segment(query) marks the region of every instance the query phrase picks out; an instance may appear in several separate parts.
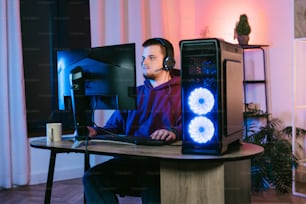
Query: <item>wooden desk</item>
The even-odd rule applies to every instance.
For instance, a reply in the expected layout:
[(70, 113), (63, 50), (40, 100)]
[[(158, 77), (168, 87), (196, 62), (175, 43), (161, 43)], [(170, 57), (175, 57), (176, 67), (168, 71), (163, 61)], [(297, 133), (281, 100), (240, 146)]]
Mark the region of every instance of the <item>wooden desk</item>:
[[(128, 157), (144, 157), (148, 159), (156, 159), (160, 160), (161, 188), (161, 201), (163, 204), (176, 203), (196, 204), (211, 203), (218, 204), (229, 203), (251, 203), (250, 176), (250, 159), (255, 156), (263, 152), (263, 148), (257, 145), (244, 143), (239, 149), (220, 156), (208, 155), (195, 155), (181, 154), (181, 145), (167, 146), (147, 146), (111, 143), (94, 142), (90, 142), (85, 156), (85, 163), (88, 164), (88, 155), (93, 154)], [(72, 148), (73, 142), (70, 140), (62, 140), (64, 141), (47, 145), (45, 139), (38, 139), (31, 142), (31, 147), (50, 150), (51, 152), (48, 176), (45, 198), (45, 203), (50, 203), (55, 162), (57, 153), (67, 153), (71, 152), (82, 153), (86, 153), (86, 150), (84, 146)]]

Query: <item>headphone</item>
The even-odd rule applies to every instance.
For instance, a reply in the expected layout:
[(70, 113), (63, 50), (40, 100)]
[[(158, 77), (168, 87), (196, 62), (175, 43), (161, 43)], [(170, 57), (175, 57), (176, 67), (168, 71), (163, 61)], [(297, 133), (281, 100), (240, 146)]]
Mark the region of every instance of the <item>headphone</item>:
[(167, 40), (162, 38), (153, 38), (156, 40), (166, 49), (166, 55), (163, 62), (163, 70), (167, 71), (171, 71), (174, 67), (175, 63), (173, 47), (171, 43)]

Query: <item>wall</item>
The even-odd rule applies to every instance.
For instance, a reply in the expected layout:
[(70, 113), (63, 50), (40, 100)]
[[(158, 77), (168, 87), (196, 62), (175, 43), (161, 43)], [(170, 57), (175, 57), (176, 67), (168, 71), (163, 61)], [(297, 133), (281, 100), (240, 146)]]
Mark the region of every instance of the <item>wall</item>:
[[(267, 60), (268, 72), (268, 82), (270, 107), (269, 109), (273, 117), (279, 117), (287, 124), (291, 124), (292, 100), (292, 79), (293, 57), (293, 1), (289, 0), (282, 1), (272, 0), (268, 1), (260, 0), (251, 0), (247, 1), (239, 0), (232, 4), (225, 0), (214, 1), (214, 8), (208, 13), (208, 17), (205, 19), (215, 19), (207, 24), (210, 31), (210, 36), (219, 36), (230, 42), (234, 42), (230, 33), (230, 27), (227, 26), (228, 34), (221, 30), (220, 25), (228, 24), (232, 26), (240, 13), (245, 13), (248, 15), (252, 30), (250, 37), (250, 44), (264, 44), (269, 45)], [(218, 5), (224, 5), (219, 7)]]
[[(251, 0), (247, 1), (239, 0), (232, 4), (225, 0), (214, 1), (213, 9), (207, 14), (207, 17), (201, 19), (215, 19), (212, 21), (208, 21), (207, 25), (210, 31), (208, 36), (219, 36), (230, 42), (235, 42), (232, 37), (232, 32), (231, 28), (234, 24), (239, 13), (245, 13), (248, 15), (252, 30), (250, 37), (250, 44), (264, 44), (269, 45), (267, 60), (268, 73), (268, 83), (270, 107), (269, 109), (273, 117), (280, 117), (287, 124), (291, 123), (292, 99), (292, 78), (293, 56), (293, 6), (293, 1), (289, 0), (282, 1), (272, 0), (268, 1), (260, 0)], [(220, 29), (224, 26), (223, 25), (227, 26), (228, 33)]]
[[(230, 42), (237, 43), (233, 38), (233, 27), (240, 13), (245, 13), (249, 16), (249, 21), (252, 27), (252, 31), (250, 37), (250, 44), (265, 44), (269, 45), (267, 60), (268, 70), (268, 82), (270, 102), (269, 109), (273, 117), (280, 117), (285, 123), (289, 124), (291, 123), (292, 101), (292, 79), (293, 57), (293, 20), (292, 16), (293, 6), (293, 1), (289, 0), (282, 1), (274, 0), (265, 1), (263, 0), (248, 0), (250, 1), (239, 0), (234, 2), (225, 0), (215, 0), (207, 4), (204, 0), (199, 8), (210, 8), (208, 12), (203, 11), (198, 21), (197, 25), (201, 25), (209, 30), (208, 36), (214, 36), (222, 38)], [(200, 32), (199, 28), (197, 32)], [(210, 19), (206, 21), (205, 19)]]

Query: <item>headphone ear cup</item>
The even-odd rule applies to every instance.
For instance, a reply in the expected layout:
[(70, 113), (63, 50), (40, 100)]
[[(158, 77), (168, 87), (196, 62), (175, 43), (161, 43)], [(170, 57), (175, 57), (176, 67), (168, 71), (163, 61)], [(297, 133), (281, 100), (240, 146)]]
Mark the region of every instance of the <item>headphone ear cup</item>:
[(160, 38), (155, 38), (155, 40), (157, 40), (166, 50), (166, 57), (164, 58), (163, 65), (163, 70), (167, 71), (171, 71), (172, 68), (173, 70), (175, 63), (174, 55), (173, 51), (173, 47), (172, 44), (168, 41), (164, 39)]
[(175, 62), (171, 57), (166, 57), (164, 61), (164, 68), (166, 71), (170, 71), (174, 66)]

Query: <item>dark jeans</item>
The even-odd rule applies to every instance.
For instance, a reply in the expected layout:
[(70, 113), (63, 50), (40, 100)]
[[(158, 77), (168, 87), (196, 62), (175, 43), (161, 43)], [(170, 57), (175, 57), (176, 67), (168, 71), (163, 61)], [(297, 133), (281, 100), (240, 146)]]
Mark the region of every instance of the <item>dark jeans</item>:
[(83, 182), (87, 204), (99, 203), (100, 204), (114, 204), (118, 203), (117, 195), (123, 195), (142, 196), (142, 204), (156, 204), (160, 203), (160, 174), (159, 161), (144, 159), (115, 158), (93, 167), (86, 172), (83, 177)]

